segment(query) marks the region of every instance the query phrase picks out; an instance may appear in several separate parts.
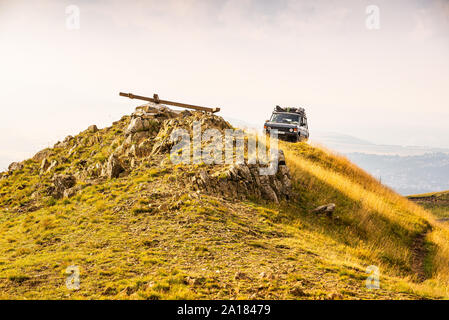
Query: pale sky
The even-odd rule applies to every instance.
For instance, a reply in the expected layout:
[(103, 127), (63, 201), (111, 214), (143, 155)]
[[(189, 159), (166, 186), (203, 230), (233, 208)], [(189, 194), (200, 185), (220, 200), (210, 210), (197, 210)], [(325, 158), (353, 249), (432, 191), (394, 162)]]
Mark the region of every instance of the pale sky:
[[(253, 0), (201, 1), (197, 0), (183, 1), (15, 1), (0, 0), (0, 169), (4, 169), (10, 162), (22, 160), (70, 135), (75, 135), (93, 123), (103, 128), (133, 110), (140, 102), (118, 96), (119, 91), (151, 96), (157, 92), (162, 99), (222, 108), (221, 114), (255, 124), (261, 124), (270, 114), (275, 105), (307, 107), (312, 138), (314, 131), (333, 131), (351, 135), (381, 144), (418, 145), (449, 148), (449, 0), (348, 1), (257, 1)], [(379, 29), (371, 30), (366, 27), (366, 7), (373, 4), (379, 8)], [(68, 5), (79, 7), (79, 29), (67, 29)]]

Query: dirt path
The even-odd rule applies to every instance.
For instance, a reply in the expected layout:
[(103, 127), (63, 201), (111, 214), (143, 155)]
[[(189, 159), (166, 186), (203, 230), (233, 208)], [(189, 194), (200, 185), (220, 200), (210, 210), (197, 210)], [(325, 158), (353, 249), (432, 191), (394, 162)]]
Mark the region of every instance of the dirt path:
[(424, 282), (427, 278), (424, 262), (426, 257), (428, 253), (428, 249), (426, 248), (425, 241), (427, 235), (431, 230), (430, 225), (426, 230), (417, 236), (414, 241), (412, 247), (412, 262), (411, 267), (412, 271), (416, 274), (416, 278), (417, 282)]

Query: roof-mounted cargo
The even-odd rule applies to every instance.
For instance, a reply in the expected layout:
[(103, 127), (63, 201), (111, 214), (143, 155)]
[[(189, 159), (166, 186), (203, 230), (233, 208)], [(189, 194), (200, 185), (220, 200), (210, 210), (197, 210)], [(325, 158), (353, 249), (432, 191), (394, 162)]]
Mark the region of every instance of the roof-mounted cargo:
[(286, 107), (284, 108), (277, 105), (274, 110), (274, 112), (284, 112), (295, 113), (303, 115), (305, 115), (305, 109), (300, 107), (296, 108), (290, 107)]

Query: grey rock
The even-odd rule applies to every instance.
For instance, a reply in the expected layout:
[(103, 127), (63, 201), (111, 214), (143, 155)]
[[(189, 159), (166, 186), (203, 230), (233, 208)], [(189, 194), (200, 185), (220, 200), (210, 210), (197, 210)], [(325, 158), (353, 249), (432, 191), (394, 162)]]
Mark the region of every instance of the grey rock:
[(18, 162), (15, 162), (11, 163), (8, 167), (8, 171), (10, 172), (14, 172), (14, 171), (23, 169), (23, 164), (22, 164)]
[(70, 175), (57, 175), (53, 177), (53, 180), (54, 188), (52, 188), (52, 195), (56, 198), (60, 198), (64, 195), (64, 191), (67, 189), (72, 188), (76, 183), (76, 179), (74, 176)]
[(279, 166), (284, 165), (286, 165), (285, 156), (283, 150), (279, 150), (278, 157), (278, 164)]
[(92, 125), (88, 127), (87, 131), (90, 133), (95, 133), (99, 130), (98, 129), (96, 125)]
[(145, 127), (144, 122), (141, 117), (135, 117), (137, 118), (133, 118), (130, 123), (125, 132), (125, 134), (130, 134), (142, 131), (146, 130), (145, 129)]
[[(70, 198), (76, 195), (83, 187), (80, 185), (76, 185), (72, 187), (64, 190), (63, 195), (64, 198)], [(90, 183), (86, 184), (89, 185)]]
[(249, 165), (245, 163), (231, 165), (227, 170), (218, 172), (209, 175), (206, 170), (201, 170), (197, 176), (192, 178), (191, 180), (195, 187), (209, 192), (223, 195), (238, 199), (244, 199), (250, 197), (254, 197), (266, 200), (272, 202), (278, 203), (282, 200), (287, 200), (290, 198), (292, 189), (290, 173), (287, 165), (280, 165), (275, 175), (259, 175), (259, 165)]
[(46, 158), (44, 158), (41, 163), (40, 169), (40, 173), (42, 174), (45, 173), (50, 166), (50, 163), (48, 159)]
[(336, 207), (337, 206), (333, 203), (328, 203), (330, 204), (323, 205), (316, 208), (311, 212), (318, 214), (323, 213), (329, 214), (327, 215), (332, 215)]
[(147, 140), (144, 140), (144, 141), (138, 144), (139, 145), (134, 144), (131, 146), (128, 152), (128, 156), (130, 155), (138, 158), (145, 157), (151, 154), (152, 150), (152, 146), (151, 141)]
[(39, 162), (40, 162), (45, 158), (46, 158), (51, 154), (51, 150), (47, 148), (40, 151), (33, 156), (33, 160)]
[(57, 148), (65, 148), (67, 145), (67, 143), (59, 141), (52, 147)]
[(115, 154), (111, 154), (111, 155), (108, 160), (106, 167), (106, 175), (110, 178), (116, 178), (120, 176), (120, 175), (124, 170), (124, 168), (121, 163), (119, 159)]

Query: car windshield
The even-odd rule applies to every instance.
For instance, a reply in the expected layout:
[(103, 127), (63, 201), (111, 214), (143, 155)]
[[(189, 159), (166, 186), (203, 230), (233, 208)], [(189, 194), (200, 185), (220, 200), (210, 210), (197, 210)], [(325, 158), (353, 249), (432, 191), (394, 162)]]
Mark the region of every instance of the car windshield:
[(275, 113), (277, 114), (273, 114), (271, 118), (271, 122), (290, 123), (300, 124), (300, 117), (299, 115), (291, 114)]

